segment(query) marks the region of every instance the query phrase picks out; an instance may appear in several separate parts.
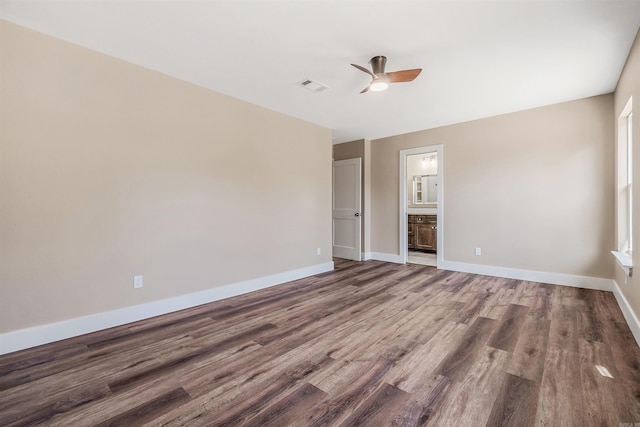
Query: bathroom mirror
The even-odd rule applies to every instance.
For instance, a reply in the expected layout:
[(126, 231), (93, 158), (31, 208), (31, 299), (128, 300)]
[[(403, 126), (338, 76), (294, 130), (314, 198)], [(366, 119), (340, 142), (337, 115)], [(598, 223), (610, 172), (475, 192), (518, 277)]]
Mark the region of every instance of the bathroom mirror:
[(415, 175), (413, 178), (413, 205), (424, 204), (433, 204), (437, 203), (437, 175)]

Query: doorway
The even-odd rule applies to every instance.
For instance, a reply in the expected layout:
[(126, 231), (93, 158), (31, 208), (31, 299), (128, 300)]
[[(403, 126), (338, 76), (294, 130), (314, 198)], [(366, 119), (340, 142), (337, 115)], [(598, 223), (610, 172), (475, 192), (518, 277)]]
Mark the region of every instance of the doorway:
[(437, 267), (442, 264), (443, 256), (443, 164), (442, 145), (435, 145), (400, 151), (400, 215), (399, 228), (400, 258), (403, 263), (413, 263)]

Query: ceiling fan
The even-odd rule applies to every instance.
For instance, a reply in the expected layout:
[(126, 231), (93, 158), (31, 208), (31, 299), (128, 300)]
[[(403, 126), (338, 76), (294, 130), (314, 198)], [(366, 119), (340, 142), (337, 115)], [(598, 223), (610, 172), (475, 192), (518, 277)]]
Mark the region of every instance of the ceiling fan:
[(385, 73), (385, 67), (387, 59), (385, 56), (374, 56), (370, 61), (372, 71), (369, 70), (357, 64), (350, 64), (354, 67), (368, 74), (372, 77), (371, 83), (364, 89), (360, 93), (366, 92), (370, 90), (376, 92), (386, 90), (391, 82), (392, 83), (407, 82), (412, 81), (422, 72), (422, 68), (404, 70)]

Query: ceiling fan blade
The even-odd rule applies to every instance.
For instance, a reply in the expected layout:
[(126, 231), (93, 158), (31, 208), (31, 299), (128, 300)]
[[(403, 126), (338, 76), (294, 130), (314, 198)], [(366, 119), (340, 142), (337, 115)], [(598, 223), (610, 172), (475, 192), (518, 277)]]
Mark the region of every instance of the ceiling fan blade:
[(368, 74), (374, 78), (376, 77), (372, 72), (365, 68), (359, 65), (355, 64), (350, 64), (354, 67)]
[(414, 69), (397, 71), (393, 72), (385, 73), (386, 77), (390, 83), (404, 82), (408, 82), (413, 80), (421, 73), (422, 69), (418, 68), (419, 69)]
[(361, 94), (369, 91), (370, 89), (370, 85), (369, 85), (363, 89), (360, 93)]

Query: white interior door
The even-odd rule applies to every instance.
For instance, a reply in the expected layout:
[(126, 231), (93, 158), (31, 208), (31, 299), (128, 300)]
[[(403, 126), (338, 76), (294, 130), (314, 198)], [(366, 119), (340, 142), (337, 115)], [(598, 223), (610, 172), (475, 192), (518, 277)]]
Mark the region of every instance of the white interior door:
[(361, 158), (333, 161), (333, 256), (335, 257), (360, 261), (361, 255)]

